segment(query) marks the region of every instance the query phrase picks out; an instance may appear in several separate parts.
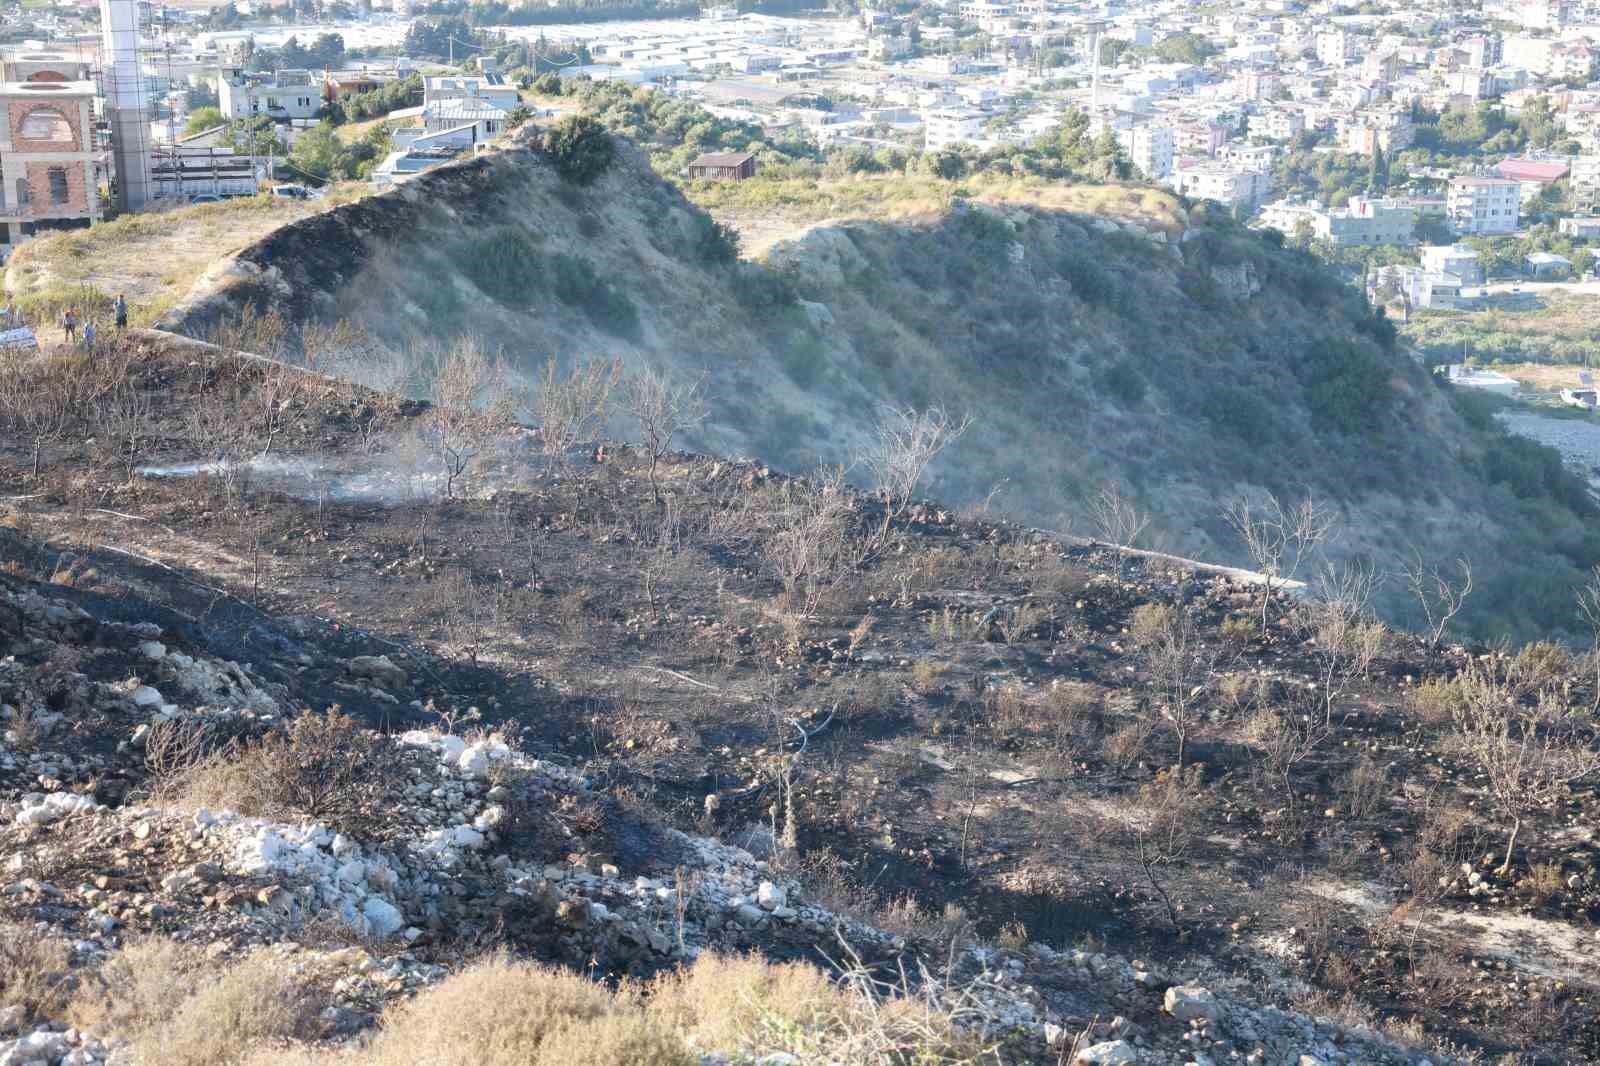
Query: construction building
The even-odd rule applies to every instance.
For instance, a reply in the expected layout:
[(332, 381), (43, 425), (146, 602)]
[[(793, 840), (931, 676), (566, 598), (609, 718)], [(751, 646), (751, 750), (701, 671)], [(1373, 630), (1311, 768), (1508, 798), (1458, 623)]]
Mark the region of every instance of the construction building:
[(50, 71), (36, 72), (46, 74), (46, 80), (0, 82), (0, 100), (6, 120), (0, 130), (0, 222), (4, 222), (7, 243), (15, 246), (38, 231), (69, 223), (99, 221), (101, 214), (95, 168), (94, 117), (95, 84), (88, 81), (52, 80)]

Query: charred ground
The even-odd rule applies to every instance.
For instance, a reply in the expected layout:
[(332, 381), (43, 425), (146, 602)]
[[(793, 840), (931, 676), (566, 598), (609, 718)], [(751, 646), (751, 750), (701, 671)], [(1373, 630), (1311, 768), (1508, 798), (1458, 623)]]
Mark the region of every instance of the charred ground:
[[(1498, 874), (1508, 823), (1451, 723), (1463, 676), (1486, 678), (1518, 706), (1559, 702), (1574, 737), (1593, 737), (1594, 666), (1557, 648), (1434, 650), (1406, 634), (1383, 633), (1327, 700), (1328, 658), (1302, 608), (1279, 601), (1261, 629), (1258, 590), (1177, 561), (1144, 558), (918, 502), (885, 525), (882, 501), (845, 493), (835, 531), (856, 547), (836, 565), (785, 582), (777, 539), (819, 491), (757, 463), (669, 454), (658, 505), (636, 448), (599, 442), (551, 457), (533, 432), (511, 426), (485, 438), (451, 499), (432, 469), (429, 407), (150, 333), (94, 357), (47, 351), (29, 370), (41, 390), (63, 390), (52, 420), (11, 423), (0, 451), (2, 585), (80, 603), (98, 617), (157, 623), (184, 652), (244, 662), (291, 707), (340, 707), (384, 731), (478, 719), (603, 781), (603, 802), (633, 819), (699, 830), (773, 857), (834, 908), (921, 936), (1096, 946), (1169, 963), (1197, 957), (1287, 1003), (1522, 1062), (1600, 1061), (1592, 969), (1600, 902), (1594, 778), (1576, 780), (1527, 816), (1509, 872)], [(74, 744), (104, 756), (97, 776), (55, 784), (117, 802), (149, 773), (118, 722), (74, 717)], [(70, 712), (76, 676), (118, 683), (141, 670), (131, 647), (57, 660), (19, 644), (15, 662)], [(269, 419), (272, 451), (255, 463), (181, 476), (218, 455), (217, 427), (231, 421), (258, 436)], [(1274, 724), (1310, 739), (1285, 780), (1273, 762)], [(1182, 844), (1149, 859), (1152, 832), (1176, 817)], [(1185, 773), (1175, 780), (1174, 705), (1187, 714)]]

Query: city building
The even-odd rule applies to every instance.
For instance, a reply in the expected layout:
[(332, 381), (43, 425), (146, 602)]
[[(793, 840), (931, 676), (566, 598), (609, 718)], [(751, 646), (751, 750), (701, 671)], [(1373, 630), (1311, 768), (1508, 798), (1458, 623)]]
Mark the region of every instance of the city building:
[(986, 113), (966, 108), (935, 108), (924, 113), (925, 139), (926, 150), (933, 151), (964, 143), (975, 143), (979, 138)]
[(1466, 286), (1483, 285), (1485, 274), (1477, 250), (1465, 245), (1423, 246), (1418, 253), (1424, 270), (1438, 274), (1449, 274), (1457, 278)]
[(1229, 140), (1230, 128), (1218, 122), (1203, 121), (1182, 123), (1173, 130), (1175, 153), (1186, 156), (1204, 155), (1213, 156)]
[(320, 86), (314, 85), (309, 70), (282, 69), (273, 73), (248, 73), (237, 67), (221, 70), (218, 82), (219, 106), (225, 117), (235, 120), (265, 115), (277, 121), (314, 118), (323, 103)]
[(1257, 114), (1251, 115), (1248, 120), (1248, 133), (1251, 138), (1284, 142), (1291, 141), (1305, 131), (1305, 117), (1299, 109), (1274, 107)]
[(1408, 202), (1392, 199), (1355, 198), (1345, 208), (1329, 209), (1316, 204), (1298, 204), (1282, 203), (1269, 205), (1262, 209), (1261, 224), (1277, 229), (1287, 236), (1294, 236), (1302, 226), (1308, 227), (1311, 238), (1328, 242), (1338, 247), (1387, 245), (1408, 246), (1415, 243), (1415, 210)]
[(1340, 29), (1318, 33), (1315, 38), (1315, 48), (1318, 61), (1322, 64), (1339, 67), (1357, 56), (1357, 38), (1344, 30)]
[(1522, 186), (1519, 181), (1496, 177), (1463, 176), (1454, 178), (1448, 183), (1447, 218), (1456, 234), (1475, 235), (1510, 234), (1518, 228)]
[(508, 112), (518, 106), (520, 98), (517, 87), (509, 82), (500, 74), (492, 73), (475, 76), (459, 75), (428, 77), (424, 80), (424, 107), (446, 100), (469, 98), (484, 100)]
[(1162, 125), (1138, 124), (1116, 131), (1117, 139), (1130, 161), (1147, 180), (1156, 181), (1166, 178), (1172, 171), (1175, 147), (1172, 129)]
[(41, 230), (82, 223), (93, 224), (102, 216), (95, 173), (94, 110), (96, 87), (92, 82), (47, 80), (0, 83), (0, 97), (7, 121), (0, 128), (0, 221), (5, 223), (7, 244), (16, 245)]
[(1580, 155), (1571, 164), (1570, 180), (1571, 196), (1577, 211), (1584, 215), (1600, 213), (1600, 155)]
[(1174, 170), (1171, 183), (1180, 194), (1196, 199), (1210, 200), (1232, 207), (1250, 208), (1264, 200), (1272, 185), (1272, 175), (1212, 162), (1182, 164)]

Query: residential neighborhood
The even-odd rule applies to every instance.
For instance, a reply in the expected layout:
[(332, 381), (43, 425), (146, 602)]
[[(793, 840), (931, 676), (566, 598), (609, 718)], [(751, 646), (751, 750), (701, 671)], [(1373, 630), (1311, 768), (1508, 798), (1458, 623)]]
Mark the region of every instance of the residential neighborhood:
[[(535, 78), (615, 80), (699, 103), (715, 117), (758, 125), (772, 142), (799, 137), (818, 146), (974, 158), (1075, 129), (1116, 157), (1108, 176), (1149, 181), (1225, 209), (1358, 271), (1374, 294), (1399, 277), (1409, 306), (1443, 306), (1467, 299), (1475, 281), (1454, 271), (1463, 258), (1431, 254), (1481, 240), (1526, 243), (1491, 262), (1533, 280), (1587, 272), (1600, 225), (1600, 5), (1546, 0), (1491, 0), (1470, 10), (1438, 0), (1404, 7), (1266, 0), (1226, 8), (1154, 3), (957, 0), (787, 15), (712, 6), (695, 17), (559, 20), (563, 10), (454, 21), (417, 13), (405, 0), (380, 1), (365, 13), (337, 5), (322, 18), (239, 2), (206, 13), (144, 5), (136, 31), (150, 193), (165, 198), (250, 194), (277, 180), (318, 184), (352, 176), (386, 185), (495, 140), (536, 100)], [(86, 13), (51, 7), (8, 12), (6, 92), (39, 77), (105, 94), (100, 31)], [(34, 206), (53, 195), (49, 177), (40, 188), (4, 190), (10, 240), (22, 240), (38, 226), (94, 223), (101, 215), (98, 196), (67, 212)], [(98, 109), (83, 149), (96, 169), (84, 184), (120, 188), (109, 126)], [(763, 164), (761, 151), (732, 163), (708, 152), (681, 176), (704, 180), (748, 180)]]

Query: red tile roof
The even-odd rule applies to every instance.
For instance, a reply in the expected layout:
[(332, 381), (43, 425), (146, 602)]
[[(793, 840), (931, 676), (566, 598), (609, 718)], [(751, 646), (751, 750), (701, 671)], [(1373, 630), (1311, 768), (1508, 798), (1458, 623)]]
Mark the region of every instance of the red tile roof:
[(1519, 181), (1547, 183), (1553, 182), (1568, 175), (1570, 168), (1569, 164), (1563, 161), (1539, 161), (1515, 159), (1505, 159), (1494, 168), (1503, 177)]

